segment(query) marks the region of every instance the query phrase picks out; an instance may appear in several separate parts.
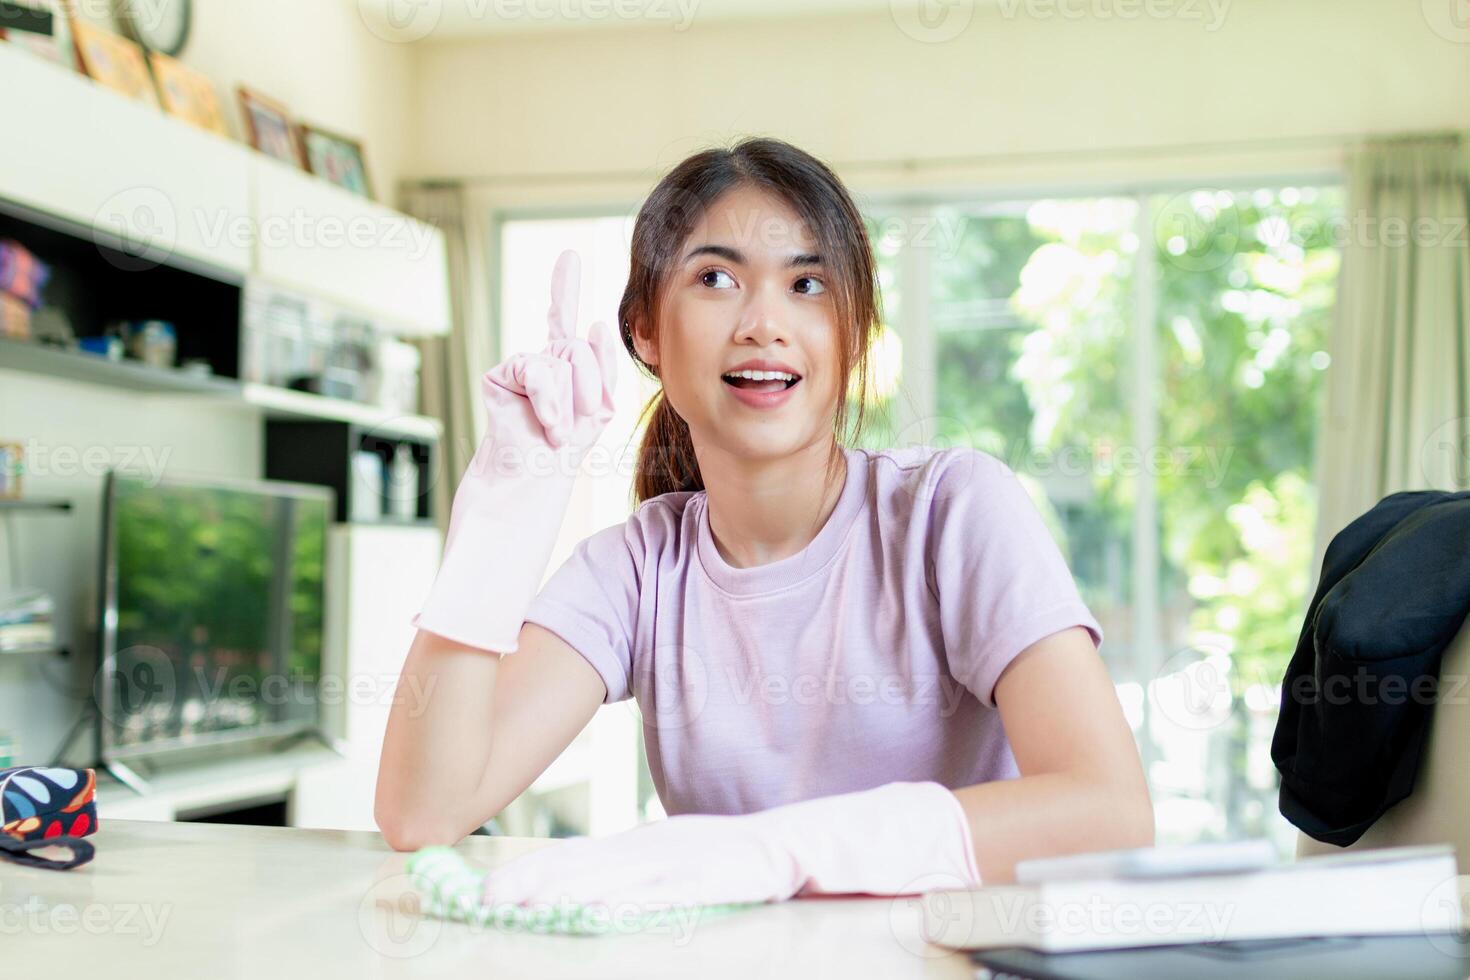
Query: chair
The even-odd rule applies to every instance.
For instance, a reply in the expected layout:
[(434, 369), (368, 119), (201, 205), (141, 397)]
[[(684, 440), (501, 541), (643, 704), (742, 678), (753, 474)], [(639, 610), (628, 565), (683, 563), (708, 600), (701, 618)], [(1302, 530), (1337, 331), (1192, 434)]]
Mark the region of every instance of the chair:
[[(1349, 849), (1366, 849), (1414, 844), (1453, 843), (1462, 872), (1470, 861), (1470, 617), (1443, 653), (1440, 672), (1442, 686), (1412, 794), (1385, 812)], [(1338, 852), (1345, 849), (1298, 834), (1297, 857)]]

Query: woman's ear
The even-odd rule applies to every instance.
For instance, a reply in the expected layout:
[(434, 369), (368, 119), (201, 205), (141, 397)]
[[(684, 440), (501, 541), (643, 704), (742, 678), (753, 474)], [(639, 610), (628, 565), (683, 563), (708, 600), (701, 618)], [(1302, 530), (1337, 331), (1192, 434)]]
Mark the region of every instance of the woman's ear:
[(656, 366), (658, 359), (656, 346), (647, 337), (644, 331), (644, 321), (639, 317), (635, 316), (630, 318), (630, 330), (635, 350), (639, 358), (645, 364), (651, 367)]

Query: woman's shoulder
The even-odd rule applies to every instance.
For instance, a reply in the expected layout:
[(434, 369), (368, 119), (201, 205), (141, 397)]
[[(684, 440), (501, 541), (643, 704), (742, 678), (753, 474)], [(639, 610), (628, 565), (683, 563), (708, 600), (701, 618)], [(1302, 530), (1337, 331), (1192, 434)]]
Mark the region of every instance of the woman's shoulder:
[(584, 538), (579, 547), (588, 551), (591, 557), (604, 559), (628, 554), (640, 566), (649, 559), (682, 551), (685, 541), (692, 545), (695, 526), (694, 498), (702, 495), (703, 491), (680, 491), (666, 493), (641, 502), (620, 522), (605, 527)]
[(1005, 488), (1017, 482), (1016, 474), (1005, 461), (985, 451), (967, 446), (942, 446), (919, 445), (860, 451), (868, 461), (870, 479), (876, 486), (878, 497), (901, 495), (910, 502), (932, 505), (952, 502), (955, 498), (993, 493), (997, 487)]
[(667, 492), (643, 501), (637, 505), (624, 523), (648, 536), (655, 536), (661, 540), (677, 540), (680, 535), (691, 530), (697, 515), (697, 506), (704, 495), (703, 490)]

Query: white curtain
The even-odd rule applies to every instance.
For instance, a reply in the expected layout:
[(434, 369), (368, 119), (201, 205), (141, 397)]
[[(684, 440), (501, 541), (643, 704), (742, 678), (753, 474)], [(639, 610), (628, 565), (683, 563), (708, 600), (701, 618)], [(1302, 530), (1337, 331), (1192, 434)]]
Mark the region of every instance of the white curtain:
[(452, 326), (449, 335), (416, 340), (422, 356), (420, 412), (442, 420), (444, 427), (440, 464), (434, 484), (434, 508), (440, 528), (446, 532), (453, 494), (478, 445), (484, 422), (479, 392), (479, 377), (495, 364), (488, 268), (489, 226), (485, 209), (471, 206), (464, 188), (458, 185), (410, 185), (402, 192), (405, 211), (441, 229), (445, 235), (450, 279)]
[(1326, 404), (1319, 440), (1319, 507), (1314, 570), (1319, 568), (1328, 542), (1339, 531), (1389, 493), (1417, 489), (1464, 489), (1470, 486), (1470, 335), (1466, 305), (1470, 298), (1470, 168), (1461, 136), (1453, 134), (1367, 142), (1350, 156), (1348, 208), (1342, 227), (1344, 246), (1331, 339)]

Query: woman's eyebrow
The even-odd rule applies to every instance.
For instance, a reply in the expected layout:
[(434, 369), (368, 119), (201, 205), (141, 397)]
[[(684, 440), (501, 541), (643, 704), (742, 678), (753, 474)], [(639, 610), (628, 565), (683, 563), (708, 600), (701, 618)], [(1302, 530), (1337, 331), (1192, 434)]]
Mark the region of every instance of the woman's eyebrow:
[[(682, 261), (687, 262), (695, 257), (706, 254), (714, 255), (737, 264), (746, 264), (746, 259), (743, 253), (737, 249), (720, 245), (707, 244), (699, 246), (691, 250)], [(792, 267), (818, 265), (822, 264), (821, 256), (813, 253), (798, 253), (787, 258), (786, 267)]]

